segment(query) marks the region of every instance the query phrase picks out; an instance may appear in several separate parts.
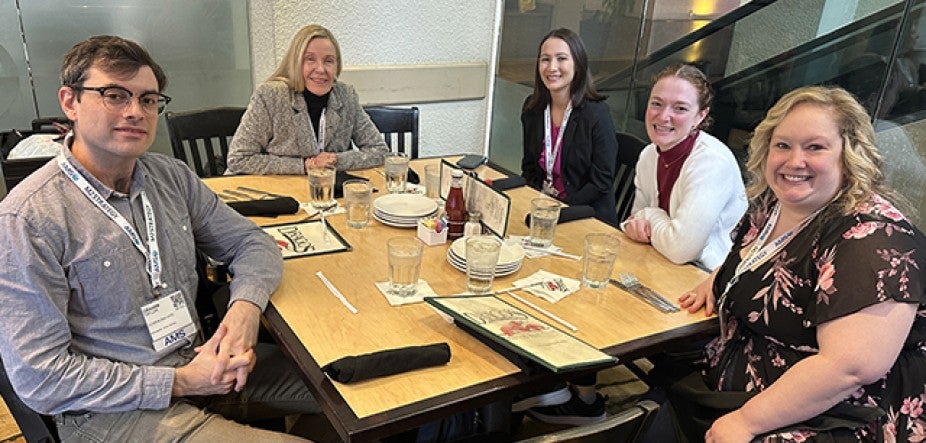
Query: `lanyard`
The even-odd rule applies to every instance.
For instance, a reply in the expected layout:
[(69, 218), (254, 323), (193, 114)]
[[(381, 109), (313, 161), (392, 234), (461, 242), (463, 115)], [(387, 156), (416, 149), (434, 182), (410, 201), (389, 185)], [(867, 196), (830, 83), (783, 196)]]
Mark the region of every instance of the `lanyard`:
[(553, 171), (556, 157), (558, 156), (561, 149), (563, 135), (570, 115), (572, 111), (571, 100), (567, 106), (555, 144), (552, 142), (551, 127), (551, 105), (548, 104), (544, 113), (544, 125), (545, 133), (544, 137), (546, 184), (545, 189), (553, 189)]
[(724, 305), (731, 289), (738, 281), (742, 275), (748, 271), (754, 271), (763, 264), (776, 255), (784, 248), (795, 235), (801, 231), (822, 211), (822, 207), (802, 220), (798, 225), (766, 244), (766, 241), (769, 237), (780, 216), (781, 206), (779, 201), (775, 206), (768, 220), (757, 238), (743, 259), (737, 266), (732, 277), (727, 283), (719, 301), (718, 314), (720, 318), (721, 340), (726, 341), (724, 333), (725, 324), (724, 313)]
[(74, 167), (65, 157), (62, 152), (57, 157), (58, 166), (71, 181), (89, 200), (118, 226), (129, 238), (133, 244), (142, 254), (146, 260), (146, 270), (150, 277), (152, 287), (157, 290), (161, 287), (161, 275), (162, 271), (160, 254), (157, 240), (155, 216), (152, 205), (143, 190), (140, 194), (142, 200), (147, 236), (147, 249), (142, 242), (141, 238), (125, 217), (124, 217), (109, 203), (103, 197)]
[(317, 134), (316, 135), (316, 150), (314, 154), (316, 155), (323, 151), (324, 149), (326, 134), (326, 119), (325, 114), (327, 108), (323, 108), (320, 115)]

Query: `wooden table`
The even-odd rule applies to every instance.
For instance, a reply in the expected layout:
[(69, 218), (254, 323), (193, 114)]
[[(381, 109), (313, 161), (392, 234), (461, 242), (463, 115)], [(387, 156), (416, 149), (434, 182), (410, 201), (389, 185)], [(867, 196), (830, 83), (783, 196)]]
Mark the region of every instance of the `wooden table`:
[[(351, 246), (353, 251), (285, 260), (282, 284), (272, 296), (264, 316), (269, 328), (301, 373), (331, 422), (345, 441), (364, 441), (394, 434), (451, 414), (511, 398), (528, 390), (530, 386), (555, 380), (553, 374), (525, 375), (519, 368), (465, 332), (444, 320), (424, 303), (392, 307), (372, 283), (388, 280), (385, 239), (395, 236), (416, 236), (415, 230), (390, 227), (374, 221), (365, 229), (349, 229), (342, 214), (326, 218)], [(555, 304), (525, 294), (536, 304), (578, 327), (575, 337), (621, 359), (642, 356), (672, 341), (716, 330), (716, 320), (700, 313), (663, 313), (611, 285), (602, 291), (584, 288)], [(632, 270), (642, 282), (672, 300), (701, 281), (707, 275), (696, 267), (672, 264), (650, 246), (634, 243), (614, 228), (591, 218), (558, 225), (554, 244), (573, 254), (582, 255), (584, 235), (591, 232), (609, 232), (621, 238), (622, 243), (613, 274)], [(392, 348), (447, 342), (453, 355), (448, 365), (348, 385), (330, 381), (319, 368), (338, 358)], [(217, 192), (243, 185), (308, 201), (307, 179), (303, 176), (237, 176), (206, 179), (207, 185)], [(465, 292), (465, 275), (450, 265), (446, 258), (447, 245), (425, 247), (421, 275), (439, 295)], [(521, 270), (510, 276), (496, 279), (495, 288), (511, 287), (512, 282), (543, 269), (580, 280), (582, 261), (549, 256), (524, 260)], [(528, 235), (523, 219), (537, 191), (524, 187), (507, 191), (511, 201), (508, 235)], [(314, 274), (320, 270), (360, 312), (352, 315), (326, 288)], [(384, 177), (373, 169), (350, 173), (367, 177), (379, 191), (373, 198), (384, 194)], [(299, 220), (306, 215), (302, 213), (274, 218), (252, 217), (259, 226)], [(439, 159), (414, 160), (412, 166), (422, 178), (424, 166)], [(547, 318), (506, 295), (500, 297), (543, 319)], [(503, 176), (484, 165), (478, 171), (482, 177), (497, 178)]]

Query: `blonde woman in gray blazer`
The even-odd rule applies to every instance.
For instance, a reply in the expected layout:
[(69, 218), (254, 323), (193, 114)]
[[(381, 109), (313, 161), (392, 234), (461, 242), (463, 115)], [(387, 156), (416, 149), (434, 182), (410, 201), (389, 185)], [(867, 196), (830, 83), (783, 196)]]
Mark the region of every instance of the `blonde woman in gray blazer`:
[(294, 38), (284, 58), (271, 78), (255, 90), (230, 146), (227, 162), (229, 174), (304, 174), (309, 166), (333, 166), (340, 170), (368, 168), (383, 164), (383, 155), (389, 151), (382, 136), (360, 105), (357, 93), (350, 85), (335, 81), (342, 68), (340, 49), (333, 35), (321, 25), (310, 25), (301, 29)]

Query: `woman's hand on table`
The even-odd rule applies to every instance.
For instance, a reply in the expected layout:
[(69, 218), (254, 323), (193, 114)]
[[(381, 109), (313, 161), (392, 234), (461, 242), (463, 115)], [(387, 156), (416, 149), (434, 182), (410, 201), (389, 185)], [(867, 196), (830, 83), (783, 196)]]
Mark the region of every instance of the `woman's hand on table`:
[(713, 291), (713, 284), (717, 271), (716, 269), (711, 275), (694, 288), (678, 298), (678, 301), (682, 309), (687, 309), (689, 313), (693, 313), (699, 310), (703, 306), (705, 310), (705, 316), (709, 316), (713, 314), (715, 309), (716, 301)]
[(335, 153), (329, 152), (322, 152), (317, 155), (313, 157), (307, 157), (305, 160), (305, 169), (321, 167), (334, 167), (337, 161), (337, 157)]
[(623, 225), (623, 230), (626, 235), (633, 240), (642, 243), (650, 243), (651, 227), (648, 220), (635, 218), (632, 216), (626, 220)]

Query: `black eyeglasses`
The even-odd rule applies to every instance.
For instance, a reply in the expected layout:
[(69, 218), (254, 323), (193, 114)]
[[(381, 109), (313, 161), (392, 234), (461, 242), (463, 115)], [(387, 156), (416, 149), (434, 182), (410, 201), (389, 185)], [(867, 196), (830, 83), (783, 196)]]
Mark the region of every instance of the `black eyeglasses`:
[[(115, 111), (122, 111), (129, 103), (134, 94), (126, 88), (119, 86), (93, 87), (74, 86), (69, 87), (77, 91), (94, 91), (101, 94), (103, 103), (106, 108)], [(137, 97), (141, 107), (146, 113), (160, 115), (164, 110), (167, 104), (171, 101), (171, 97), (160, 93), (149, 92)]]

